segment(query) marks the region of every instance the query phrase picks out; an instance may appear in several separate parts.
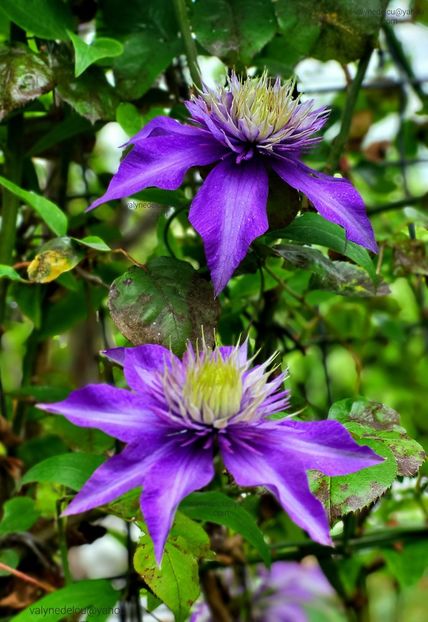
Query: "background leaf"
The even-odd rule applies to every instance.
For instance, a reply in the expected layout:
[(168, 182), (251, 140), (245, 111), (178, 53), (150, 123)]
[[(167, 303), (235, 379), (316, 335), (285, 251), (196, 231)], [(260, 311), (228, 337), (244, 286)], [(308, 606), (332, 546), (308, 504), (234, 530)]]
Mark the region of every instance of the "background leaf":
[(249, 512), (233, 500), (222, 493), (221, 492), (200, 492), (189, 495), (180, 505), (180, 510), (192, 519), (207, 521), (226, 526), (239, 533), (254, 546), (261, 556), (266, 565), (270, 564), (271, 558), (270, 551), (264, 539), (263, 534), (257, 525), (254, 519)]
[(80, 453), (67, 453), (53, 456), (36, 464), (26, 472), (21, 481), (21, 486), (33, 482), (48, 482), (62, 485), (70, 488), (75, 491), (80, 490), (84, 484), (98, 467), (105, 461), (103, 456)]
[(0, 9), (9, 18), (25, 30), (29, 31), (33, 34), (44, 39), (63, 39), (67, 38), (66, 29), (73, 27), (73, 18), (68, 5), (63, 2), (55, 0), (2, 0)]
[(23, 496), (14, 497), (7, 501), (6, 502), (3, 507), (3, 516), (0, 522), (0, 534), (5, 535), (9, 533), (24, 532), (30, 529), (38, 518), (39, 514), (35, 508), (34, 500)]
[(201, 326), (204, 326), (205, 336), (209, 339), (216, 322), (218, 307), (215, 301), (211, 284), (200, 277), (189, 263), (166, 257), (160, 257), (149, 261), (145, 269), (133, 267), (113, 282), (109, 296), (109, 306), (112, 317), (119, 330), (134, 344), (157, 343), (171, 348), (175, 353), (180, 354), (184, 351), (188, 339), (194, 342), (201, 336)]
[(75, 52), (75, 77), (79, 76), (91, 65), (101, 59), (119, 56), (123, 53), (123, 46), (121, 42), (107, 37), (99, 37), (89, 45), (84, 42), (79, 36), (68, 30), (68, 35), (72, 41)]
[(118, 594), (112, 587), (110, 581), (102, 579), (96, 580), (80, 581), (59, 589), (52, 593), (45, 596), (16, 615), (14, 619), (18, 622), (57, 622), (64, 619), (65, 616), (69, 616), (79, 610), (94, 607), (94, 612), (92, 618), (98, 620), (105, 620), (109, 614), (109, 610), (113, 608), (118, 599)]
[(8, 113), (24, 105), (52, 89), (53, 85), (53, 76), (52, 71), (41, 55), (35, 53), (25, 46), (14, 45), (10, 47), (0, 47), (0, 120), (4, 118)]
[(27, 269), (28, 276), (30, 281), (40, 283), (47, 283), (56, 279), (62, 274), (73, 269), (82, 259), (84, 255), (83, 251), (77, 246), (71, 238), (67, 237), (61, 237), (49, 241), (41, 247)]
[(375, 268), (368, 252), (365, 248), (347, 240), (344, 229), (314, 213), (304, 213), (293, 221), (289, 226), (283, 229), (271, 232), (268, 236), (272, 237), (288, 239), (299, 242), (303, 244), (312, 244), (324, 246), (350, 258), (357, 264), (364, 268), (373, 280), (376, 281), (376, 275)]
[(369, 446), (375, 453), (386, 458), (384, 462), (349, 475), (329, 477), (317, 472), (311, 472), (311, 490), (318, 497), (325, 507), (332, 523), (350, 512), (355, 512), (362, 509), (378, 499), (392, 484), (397, 474), (397, 465), (392, 451), (381, 442), (370, 439), (354, 438), (358, 444)]
[(58, 206), (48, 199), (31, 191), (27, 191), (0, 175), (0, 184), (34, 209), (46, 224), (56, 235), (61, 236), (65, 235), (67, 230), (67, 220), (66, 215), (62, 212)]
[(249, 63), (254, 55), (262, 49), (273, 37), (277, 28), (272, 0), (197, 0), (192, 7), (192, 21), (198, 41), (210, 52), (217, 56), (228, 58), (232, 61), (238, 59), (243, 63)]
[(187, 618), (191, 606), (196, 600), (200, 593), (198, 574), (198, 566), (195, 557), (188, 551), (185, 540), (180, 536), (170, 537), (166, 543), (161, 568), (158, 567), (154, 556), (152, 540), (147, 536), (143, 536), (140, 540), (134, 558), (134, 567), (150, 588), (173, 612), (177, 622), (184, 622)]
[(425, 452), (419, 443), (409, 437), (406, 431), (400, 424), (400, 415), (394, 410), (383, 404), (360, 398), (356, 400), (348, 399), (335, 403), (330, 410), (329, 419), (335, 419), (345, 424), (351, 432), (358, 434), (361, 439), (373, 439), (382, 441), (392, 452), (397, 462), (398, 468), (398, 475), (405, 476), (412, 476), (416, 474), (423, 463), (425, 458)]
[(4, 265), (0, 265), (0, 278), (6, 278), (13, 281), (23, 281), (18, 272), (11, 266)]

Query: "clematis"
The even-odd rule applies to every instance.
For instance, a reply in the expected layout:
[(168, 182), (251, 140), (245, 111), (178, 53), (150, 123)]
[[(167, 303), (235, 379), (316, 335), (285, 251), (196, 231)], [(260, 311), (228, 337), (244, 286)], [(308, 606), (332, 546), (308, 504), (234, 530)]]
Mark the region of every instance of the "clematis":
[(313, 135), (325, 124), (328, 113), (325, 107), (315, 108), (313, 100), (302, 102), (292, 96), (294, 85), (292, 79), (282, 84), (279, 78), (272, 84), (265, 72), (261, 78), (248, 78), (242, 82), (234, 73), (227, 80), (227, 84), (214, 89), (206, 87), (185, 104), (190, 115), (189, 124), (182, 124), (173, 119), (160, 116), (151, 121), (128, 142), (134, 146), (122, 161), (105, 194), (91, 205), (89, 210), (107, 201), (126, 197), (152, 186), (173, 191), (182, 184), (185, 175), (190, 167), (215, 165), (210, 171), (192, 202), (189, 215), (190, 222), (203, 239), (206, 256), (216, 294), (224, 288), (236, 268), (245, 256), (252, 241), (267, 231), (268, 174), (272, 172), (287, 184), (304, 193), (322, 216), (344, 228), (348, 239), (376, 252), (377, 248), (372, 228), (361, 197), (348, 180), (319, 173), (301, 162), (301, 154), (321, 140)]
[[(251, 619), (255, 622), (309, 622), (309, 611), (326, 614), (326, 618), (331, 619), (329, 615), (336, 613), (333, 619), (337, 619), (337, 609), (335, 599), (335, 592), (317, 565), (306, 559), (304, 563), (290, 562), (275, 562), (268, 571), (265, 567), (258, 567), (256, 576), (250, 578), (247, 597), (251, 605)], [(190, 622), (215, 622), (206, 603), (202, 600), (195, 605)], [(230, 593), (239, 597), (242, 591), (242, 587), (234, 585), (233, 578), (229, 573), (224, 577)], [(240, 616), (237, 621), (241, 620)]]
[(214, 455), (218, 451), (226, 468), (233, 476), (238, 485), (246, 487), (263, 486), (272, 492), (292, 519), (315, 540), (326, 545), (331, 544), (328, 521), (322, 505), (310, 492), (306, 475), (307, 469), (317, 469), (328, 475), (344, 475), (373, 465), (383, 460), (366, 447), (357, 445), (343, 426), (335, 421), (301, 422), (288, 419), (272, 420), (271, 415), (282, 412), (288, 405), (288, 392), (283, 389), (284, 373), (272, 378), (269, 368), (272, 359), (252, 368), (245, 343), (234, 347), (216, 347), (211, 350), (205, 344), (196, 351), (189, 345), (181, 360), (160, 345), (147, 345), (109, 350), (106, 355), (123, 365), (125, 378), (130, 390), (104, 385), (90, 385), (72, 392), (64, 401), (38, 406), (48, 412), (61, 414), (76, 425), (99, 429), (125, 443), (125, 450), (109, 459), (95, 471), (65, 511), (66, 515), (79, 513), (110, 502), (131, 489), (142, 486), (141, 509), (154, 545), (156, 559), (160, 562), (166, 540), (178, 505), (188, 494), (209, 484), (214, 475)]

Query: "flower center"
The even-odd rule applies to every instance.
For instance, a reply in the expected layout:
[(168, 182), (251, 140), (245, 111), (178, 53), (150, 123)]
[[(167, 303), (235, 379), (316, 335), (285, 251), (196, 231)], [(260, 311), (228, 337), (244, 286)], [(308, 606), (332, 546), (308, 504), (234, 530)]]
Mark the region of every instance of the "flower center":
[(240, 370), (231, 361), (225, 361), (220, 357), (205, 361), (188, 370), (183, 392), (185, 398), (192, 406), (200, 411), (203, 422), (209, 424), (219, 419), (226, 419), (234, 415), (239, 411), (243, 390)]
[(231, 107), (231, 116), (245, 122), (249, 128), (257, 128), (258, 133), (257, 137), (259, 141), (272, 135), (286, 125), (299, 102), (298, 99), (293, 100), (294, 80), (289, 80), (282, 84), (278, 79), (272, 84), (266, 72), (259, 78), (250, 78), (241, 82), (235, 75), (230, 79), (229, 86), (233, 99)]

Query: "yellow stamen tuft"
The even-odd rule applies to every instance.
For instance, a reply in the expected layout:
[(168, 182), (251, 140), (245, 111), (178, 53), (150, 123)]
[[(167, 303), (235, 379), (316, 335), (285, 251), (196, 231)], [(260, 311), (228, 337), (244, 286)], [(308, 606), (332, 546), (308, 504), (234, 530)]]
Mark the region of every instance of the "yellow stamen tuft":
[(265, 70), (260, 78), (251, 78), (241, 81), (235, 76), (230, 79), (229, 84), (230, 91), (233, 95), (232, 114), (258, 127), (260, 132), (259, 137), (268, 136), (283, 128), (287, 123), (299, 102), (299, 98), (293, 99), (295, 80), (291, 79), (281, 84), (279, 80), (272, 82)]
[(212, 423), (219, 419), (227, 419), (239, 411), (243, 391), (241, 373), (232, 359), (225, 361), (220, 356), (204, 361), (200, 364), (188, 370), (183, 393), (186, 399), (191, 405), (200, 410), (204, 423)]

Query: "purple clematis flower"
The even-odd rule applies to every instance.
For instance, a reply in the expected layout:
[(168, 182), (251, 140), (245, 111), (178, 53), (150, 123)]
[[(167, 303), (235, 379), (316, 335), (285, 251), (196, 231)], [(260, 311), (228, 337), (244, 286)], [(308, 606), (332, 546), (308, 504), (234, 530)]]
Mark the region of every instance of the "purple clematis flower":
[(271, 379), (268, 367), (272, 359), (252, 368), (245, 344), (234, 347), (220, 347), (210, 350), (205, 345), (195, 353), (190, 344), (181, 360), (160, 345), (149, 345), (109, 350), (106, 355), (124, 365), (124, 374), (131, 391), (101, 384), (74, 391), (62, 402), (39, 405), (45, 410), (63, 415), (75, 425), (97, 428), (127, 444), (124, 450), (97, 469), (68, 507), (64, 514), (76, 514), (107, 503), (135, 487), (142, 486), (141, 508), (154, 545), (156, 558), (160, 562), (166, 540), (178, 505), (188, 494), (207, 485), (214, 477), (214, 451), (218, 448), (224, 464), (239, 486), (264, 486), (272, 492), (293, 520), (315, 540), (326, 545), (331, 544), (328, 521), (323, 506), (310, 492), (306, 475), (307, 469), (318, 469), (328, 475), (348, 474), (383, 461), (370, 448), (357, 445), (343, 426), (337, 421), (299, 422), (288, 419), (270, 420), (270, 416), (285, 409), (288, 403), (288, 392), (282, 389), (285, 373)]
[(273, 85), (265, 72), (261, 78), (252, 78), (242, 81), (234, 74), (227, 80), (227, 85), (213, 90), (206, 87), (186, 103), (192, 125), (184, 125), (169, 117), (156, 117), (129, 141), (134, 147), (121, 163), (105, 194), (91, 205), (89, 210), (107, 201), (132, 195), (151, 186), (173, 191), (180, 186), (189, 167), (217, 164), (209, 173), (192, 203), (189, 216), (190, 222), (202, 237), (216, 295), (222, 290), (245, 255), (253, 240), (267, 231), (268, 172), (272, 171), (286, 183), (305, 194), (323, 217), (344, 227), (348, 239), (376, 252), (377, 248), (372, 228), (361, 197), (348, 180), (325, 175), (306, 166), (300, 160), (301, 154), (321, 140), (313, 135), (324, 125), (328, 113), (325, 107), (314, 109), (314, 100), (303, 102), (292, 97), (294, 81), (282, 83), (278, 78)]
[[(252, 577), (248, 587), (251, 601), (251, 619), (255, 622), (309, 622), (309, 608), (319, 612), (331, 613), (333, 609), (337, 610), (334, 591), (318, 566), (312, 563), (282, 562), (275, 562), (269, 570), (262, 567), (257, 568), (257, 577)], [(215, 622), (206, 603), (202, 600), (195, 605), (190, 622)], [(233, 577), (227, 576), (225, 584), (239, 596), (240, 589), (234, 589)]]

